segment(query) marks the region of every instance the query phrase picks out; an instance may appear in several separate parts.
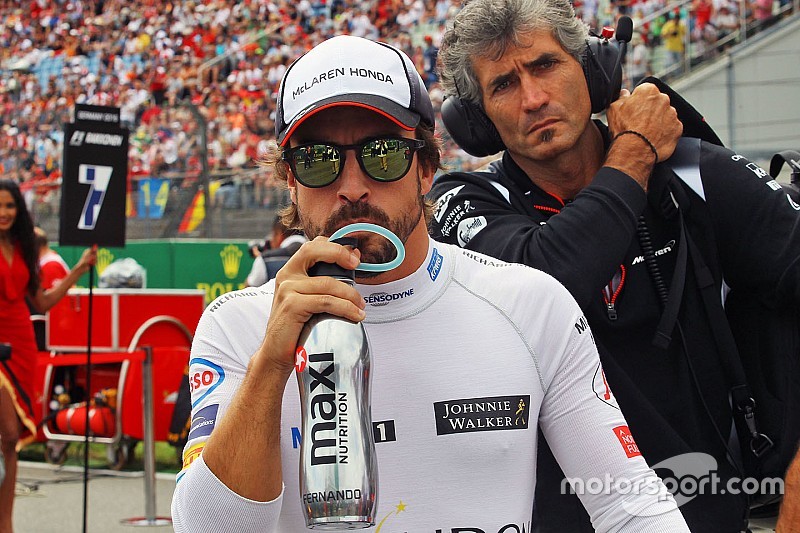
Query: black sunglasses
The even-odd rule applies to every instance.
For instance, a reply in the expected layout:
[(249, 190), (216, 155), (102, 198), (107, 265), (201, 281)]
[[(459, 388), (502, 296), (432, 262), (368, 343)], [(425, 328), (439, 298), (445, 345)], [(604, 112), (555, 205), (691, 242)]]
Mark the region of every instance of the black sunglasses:
[(334, 182), (340, 175), (344, 164), (346, 151), (355, 150), (357, 160), (362, 170), (371, 178), (380, 182), (393, 182), (402, 178), (409, 172), (415, 152), (425, 146), (425, 141), (422, 140), (388, 136), (371, 138), (356, 144), (346, 145), (319, 142), (303, 144), (284, 150), (282, 158), (289, 166), (296, 179), (303, 185), (310, 188), (324, 187)]

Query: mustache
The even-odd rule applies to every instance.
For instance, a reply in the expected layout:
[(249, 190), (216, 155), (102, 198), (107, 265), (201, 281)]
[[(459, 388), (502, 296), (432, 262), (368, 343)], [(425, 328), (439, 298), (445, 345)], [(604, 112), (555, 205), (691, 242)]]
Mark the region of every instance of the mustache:
[(358, 202), (345, 204), (330, 217), (325, 225), (323, 234), (330, 235), (346, 223), (356, 219), (365, 220), (386, 228), (389, 226), (389, 216), (382, 210), (365, 202)]

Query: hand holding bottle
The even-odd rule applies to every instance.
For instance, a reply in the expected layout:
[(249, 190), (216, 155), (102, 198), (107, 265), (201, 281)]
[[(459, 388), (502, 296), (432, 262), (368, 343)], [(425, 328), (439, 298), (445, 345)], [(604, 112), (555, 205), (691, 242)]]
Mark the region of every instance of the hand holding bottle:
[(275, 294), (265, 339), (258, 356), (265, 358), (274, 366), (281, 369), (288, 376), (294, 368), (297, 340), (304, 325), (314, 314), (328, 313), (356, 322), (363, 320), (365, 303), (355, 288), (329, 277), (310, 277), (307, 272), (317, 262), (335, 263), (345, 269), (355, 269), (361, 259), (359, 252), (329, 241), (323, 236), (303, 244), (277, 274)]

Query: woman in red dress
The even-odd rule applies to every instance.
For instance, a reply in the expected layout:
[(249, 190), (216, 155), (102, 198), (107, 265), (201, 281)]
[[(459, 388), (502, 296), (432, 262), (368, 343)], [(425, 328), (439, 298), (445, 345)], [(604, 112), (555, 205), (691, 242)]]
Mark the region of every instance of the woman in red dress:
[(12, 533), (13, 502), (16, 477), (18, 444), (35, 435), (37, 418), (31, 407), (37, 351), (32, 323), (26, 301), (27, 297), (35, 308), (43, 313), (56, 304), (77, 281), (96, 261), (96, 248), (86, 249), (78, 263), (60, 283), (46, 291), (40, 287), (38, 272), (38, 256), (34, 241), (33, 223), (17, 184), (9, 179), (0, 179), (0, 343), (11, 344), (11, 358), (0, 363), (0, 448), (4, 457), (6, 474), (0, 485), (0, 533)]

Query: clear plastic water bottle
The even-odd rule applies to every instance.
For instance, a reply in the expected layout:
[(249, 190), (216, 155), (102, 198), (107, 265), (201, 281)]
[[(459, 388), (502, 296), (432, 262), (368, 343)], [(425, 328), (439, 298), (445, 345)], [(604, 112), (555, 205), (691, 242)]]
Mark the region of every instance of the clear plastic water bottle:
[[(307, 322), (300, 335), (296, 352), (296, 366), (302, 413), (302, 439), (300, 459), (300, 498), (306, 517), (306, 526), (311, 529), (355, 529), (373, 526), (378, 497), (377, 488), (378, 476), (372, 428), (370, 395), (371, 383), (371, 360), (368, 340), (363, 325), (330, 314), (316, 314)], [(353, 284), (354, 272), (329, 263), (318, 263), (310, 270), (309, 275), (331, 276), (346, 283)], [(343, 238), (335, 240), (341, 244), (356, 244), (356, 239)]]

